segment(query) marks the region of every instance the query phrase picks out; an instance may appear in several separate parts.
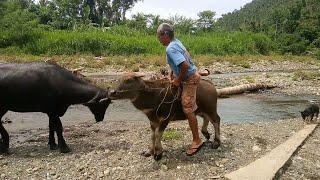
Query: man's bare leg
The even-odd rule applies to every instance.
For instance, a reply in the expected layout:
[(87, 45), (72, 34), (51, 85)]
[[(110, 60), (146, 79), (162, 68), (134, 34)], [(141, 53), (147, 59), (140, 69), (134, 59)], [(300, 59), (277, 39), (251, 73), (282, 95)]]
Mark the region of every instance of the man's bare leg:
[(193, 154), (194, 151), (196, 151), (196, 149), (202, 145), (202, 141), (199, 135), (198, 126), (197, 118), (196, 117), (195, 113), (190, 113), (186, 114), (186, 115), (188, 119), (190, 130), (191, 128), (193, 138), (191, 146), (187, 151), (187, 154)]

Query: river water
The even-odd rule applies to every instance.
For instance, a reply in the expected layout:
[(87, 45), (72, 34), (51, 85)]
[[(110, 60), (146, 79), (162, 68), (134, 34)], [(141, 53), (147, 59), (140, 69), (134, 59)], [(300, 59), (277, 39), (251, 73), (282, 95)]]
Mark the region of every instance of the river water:
[[(275, 94), (266, 92), (262, 93), (258, 93), (244, 94), (218, 99), (218, 114), (220, 115), (222, 123), (239, 123), (250, 122), (273, 121), (281, 119), (300, 117), (300, 112), (309, 104), (311, 100), (320, 100), (320, 97), (314, 96), (294, 96)], [(44, 128), (48, 128), (48, 118), (46, 114), (40, 113), (24, 113), (8, 112), (2, 119), (2, 121), (12, 121), (12, 123), (4, 124), (5, 128), (9, 131), (15, 131), (35, 129)], [(144, 114), (138, 110), (136, 110), (130, 102), (126, 100), (119, 100), (112, 103), (107, 110), (104, 121), (119, 121), (123, 120), (136, 121), (149, 121)], [(87, 107), (80, 105), (76, 105), (68, 107), (69, 108), (65, 115), (61, 118), (63, 125), (72, 125), (90, 121), (94, 122), (95, 121), (93, 116)], [(225, 77), (228, 77), (254, 74), (260, 72), (251, 72), (247, 73), (239, 73), (217, 74), (210, 75), (208, 78), (215, 82)], [(91, 75), (92, 78), (99, 79), (103, 81), (114, 81), (119, 78), (119, 74), (111, 74), (107, 75), (103, 74), (98, 74), (96, 75)]]
[[(245, 94), (234, 96), (227, 98), (218, 99), (218, 112), (223, 123), (235, 123), (271, 121), (282, 119), (300, 117), (300, 113), (310, 102), (310, 101), (315, 99), (320, 100), (320, 97), (314, 96), (293, 96), (264, 93), (256, 93), (252, 94)], [(8, 131), (13, 131), (33, 129), (44, 128), (48, 127), (48, 118), (46, 114), (40, 113), (23, 113), (9, 112), (1, 119), (6, 121), (10, 120), (13, 123), (3, 124)], [(122, 120), (137, 121), (148, 121), (145, 115), (141, 112), (133, 107), (133, 106), (128, 100), (118, 100), (120, 101), (115, 101), (108, 107), (104, 121), (118, 121)], [(73, 105), (75, 106), (70, 106), (65, 115), (61, 118), (63, 125), (72, 125), (84, 122), (90, 121), (94, 122), (95, 121), (93, 116), (87, 107), (80, 105)]]

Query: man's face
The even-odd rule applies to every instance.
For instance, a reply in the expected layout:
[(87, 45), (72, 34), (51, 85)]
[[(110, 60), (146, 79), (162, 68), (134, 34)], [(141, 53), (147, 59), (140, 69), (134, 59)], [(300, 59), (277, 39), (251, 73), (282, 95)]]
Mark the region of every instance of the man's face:
[(157, 37), (159, 41), (162, 45), (166, 46), (170, 43), (170, 39), (168, 35), (166, 34), (157, 33)]

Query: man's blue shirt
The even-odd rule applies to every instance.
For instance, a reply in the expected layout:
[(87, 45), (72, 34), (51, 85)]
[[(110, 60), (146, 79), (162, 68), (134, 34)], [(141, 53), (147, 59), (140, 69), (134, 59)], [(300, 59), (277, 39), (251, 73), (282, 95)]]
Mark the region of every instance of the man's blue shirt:
[(188, 71), (187, 73), (187, 77), (183, 78), (185, 79), (189, 77), (191, 75), (196, 71), (196, 67), (193, 62), (188, 52), (181, 42), (178, 39), (174, 38), (169, 44), (166, 49), (166, 55), (167, 61), (173, 72), (175, 76), (179, 76), (181, 68), (181, 66), (180, 66), (183, 61), (187, 61), (189, 65)]

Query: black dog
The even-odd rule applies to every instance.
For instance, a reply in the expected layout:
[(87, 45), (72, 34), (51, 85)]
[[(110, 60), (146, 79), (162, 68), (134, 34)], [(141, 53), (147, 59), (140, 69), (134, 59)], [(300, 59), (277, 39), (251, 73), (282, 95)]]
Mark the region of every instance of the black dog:
[(319, 106), (316, 104), (312, 104), (308, 106), (305, 110), (301, 112), (301, 115), (304, 121), (307, 121), (305, 120), (309, 119), (309, 122), (313, 120), (314, 115), (316, 116), (316, 120), (318, 118), (319, 110)]

